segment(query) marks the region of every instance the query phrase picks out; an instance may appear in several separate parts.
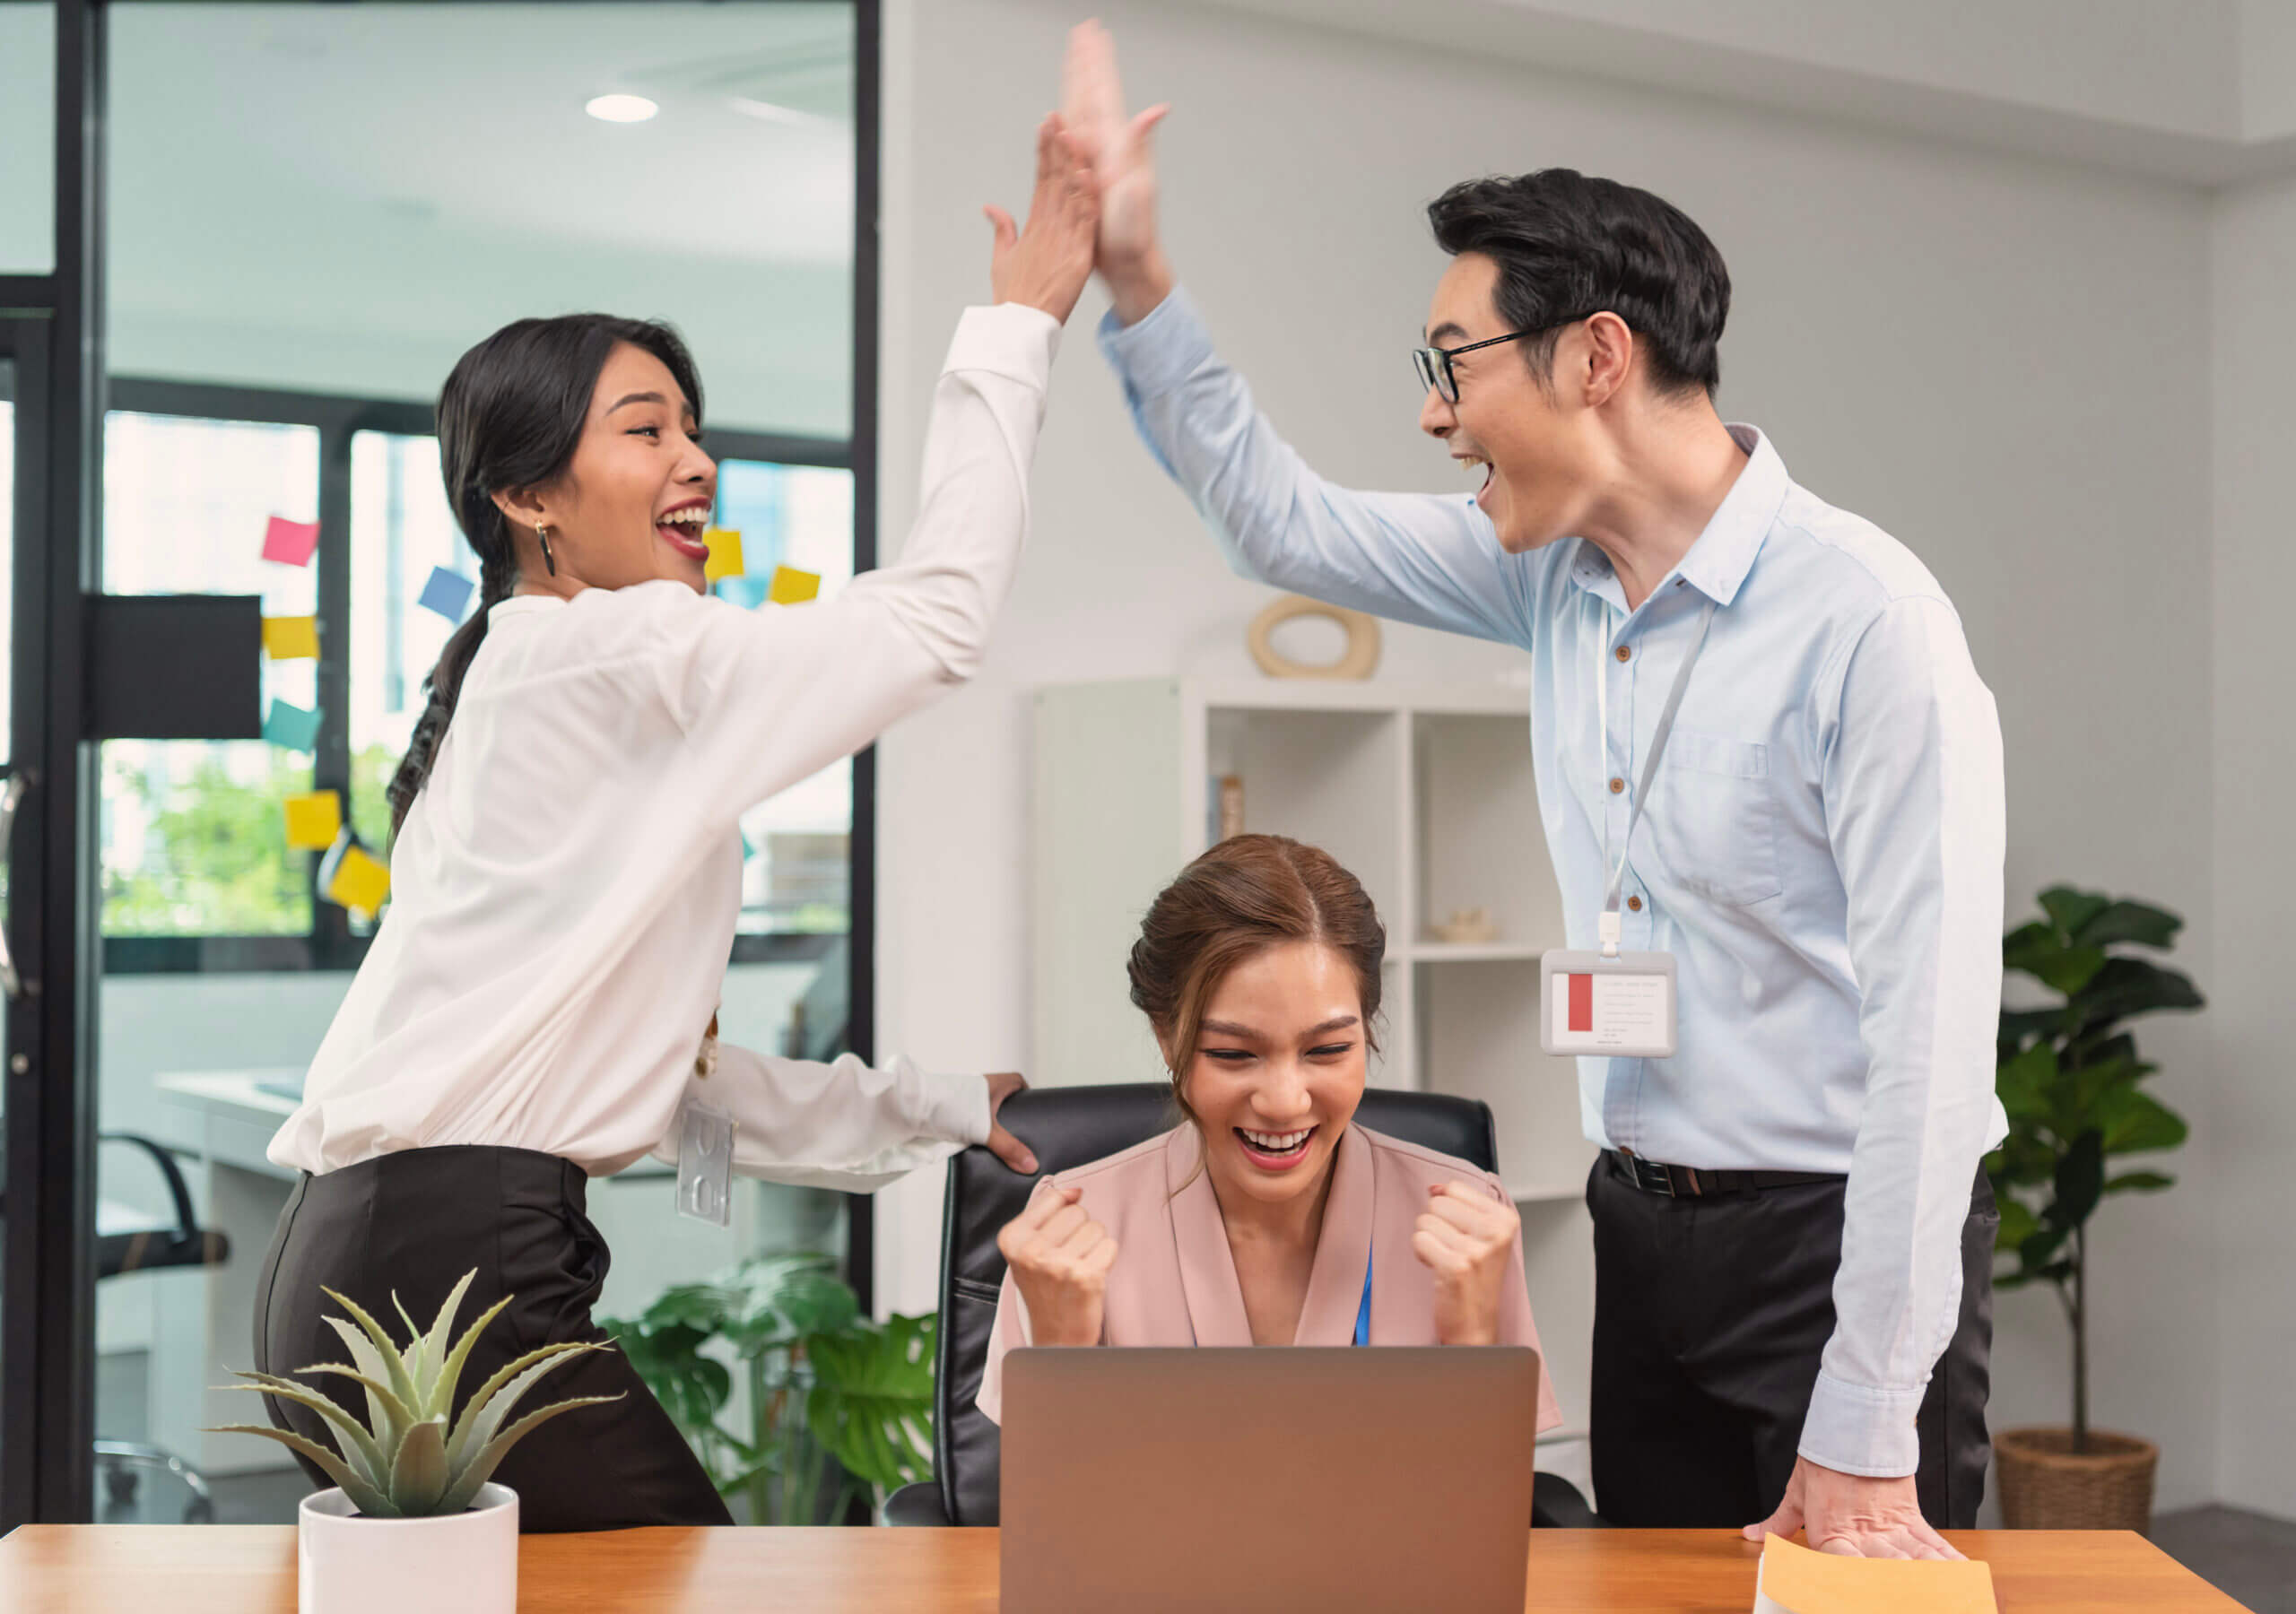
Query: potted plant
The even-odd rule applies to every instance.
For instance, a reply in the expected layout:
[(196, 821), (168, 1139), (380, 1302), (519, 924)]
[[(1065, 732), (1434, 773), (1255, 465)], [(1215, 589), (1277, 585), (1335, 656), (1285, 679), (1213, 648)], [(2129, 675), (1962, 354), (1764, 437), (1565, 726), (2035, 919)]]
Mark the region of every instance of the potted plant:
[(409, 1337), (402, 1347), (361, 1307), (333, 1289), (323, 1291), (351, 1316), (327, 1319), (346, 1344), (352, 1362), (301, 1367), (300, 1375), (336, 1375), (362, 1386), (368, 1410), (363, 1422), (321, 1392), (274, 1375), (239, 1372), (243, 1388), (308, 1407), (334, 1428), (336, 1450), (291, 1430), (238, 1424), (215, 1430), (259, 1436), (285, 1445), (317, 1465), (336, 1486), (305, 1497), (298, 1509), (299, 1609), (301, 1614), (403, 1614), (407, 1608), (450, 1609), (473, 1614), (513, 1614), (517, 1601), (518, 1511), (516, 1493), (490, 1479), (505, 1454), (536, 1426), (573, 1408), (621, 1399), (618, 1395), (567, 1399), (505, 1423), (528, 1390), (572, 1355), (609, 1347), (587, 1341), (550, 1344), (510, 1361), (454, 1409), (458, 1380), (483, 1331), (511, 1300), (506, 1296), (449, 1343), (454, 1318), (476, 1271), (457, 1282), (429, 1330), (420, 1330), (399, 1306)]
[(2043, 1281), (2055, 1289), (2069, 1324), (2072, 1348), (2071, 1425), (2005, 1431), (1995, 1441), (2004, 1519), (2010, 1527), (2146, 1529), (2149, 1524), (2157, 1447), (2148, 1441), (2090, 1427), (2088, 1377), (2088, 1222), (2103, 1200), (2119, 1193), (2165, 1190), (2175, 1179), (2155, 1170), (2109, 1171), (2108, 1161), (2172, 1149), (2185, 1141), (2187, 1124), (2139, 1085), (2159, 1068), (2140, 1059), (2126, 1021), (2161, 1011), (2197, 1011), (2205, 1001), (2186, 975), (2119, 949), (2170, 950), (2183, 922), (2177, 915), (2141, 903), (2058, 886), (2039, 895), (2045, 916), (2011, 931), (2004, 940), (2004, 968), (2035, 979), (2059, 1002), (2004, 1010), (1999, 1023), (1997, 1089), (2010, 1124), (2008, 1137), (1985, 1164), (2002, 1214), (1996, 1252), (2014, 1263), (1996, 1278), (2002, 1289)]
[[(881, 1506), (885, 1491), (931, 1476), (934, 1316), (895, 1316), (881, 1323), (862, 1315), (852, 1289), (836, 1276), (833, 1258), (812, 1252), (752, 1257), (701, 1283), (673, 1286), (633, 1320), (603, 1321), (677, 1424), (727, 1499), (743, 1507), (751, 1524), (836, 1523), (857, 1500)], [(737, 1371), (744, 1393), (746, 1421), (732, 1420)]]

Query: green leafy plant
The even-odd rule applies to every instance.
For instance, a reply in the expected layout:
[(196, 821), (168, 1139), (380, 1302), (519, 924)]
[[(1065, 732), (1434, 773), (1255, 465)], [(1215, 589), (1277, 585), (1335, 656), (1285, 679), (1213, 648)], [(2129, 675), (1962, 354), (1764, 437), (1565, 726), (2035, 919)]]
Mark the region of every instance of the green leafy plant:
[[(882, 1323), (863, 1315), (828, 1254), (774, 1254), (743, 1262), (707, 1281), (668, 1289), (636, 1319), (603, 1323), (620, 1337), (626, 1354), (681, 1428), (724, 1495), (744, 1498), (752, 1523), (811, 1524), (836, 1521), (857, 1497), (880, 1502), (885, 1490), (931, 1476), (934, 1316), (896, 1316)], [(746, 1393), (747, 1425), (730, 1425), (736, 1371)]]
[(248, 1384), (232, 1385), (309, 1408), (334, 1427), (336, 1451), (291, 1430), (234, 1424), (211, 1432), (242, 1432), (278, 1441), (312, 1461), (338, 1485), (362, 1515), (388, 1519), (449, 1514), (465, 1511), (507, 1453), (538, 1425), (570, 1410), (622, 1399), (620, 1395), (570, 1398), (535, 1410), (502, 1427), (512, 1409), (541, 1378), (577, 1353), (611, 1349), (603, 1343), (563, 1342), (545, 1346), (512, 1360), (470, 1395), (449, 1423), (459, 1377), (483, 1329), (511, 1302), (509, 1296), (490, 1308), (448, 1345), (454, 1318), (476, 1271), (458, 1281), (429, 1331), (419, 1329), (393, 1296), (410, 1338), (402, 1347), (362, 1309), (332, 1289), (323, 1291), (354, 1320), (326, 1318), (351, 1352), (351, 1364), (324, 1364), (297, 1370), (302, 1375), (339, 1375), (364, 1387), (369, 1418), (362, 1423), (326, 1394), (274, 1375), (237, 1372)]
[(2187, 976), (2116, 948), (2168, 950), (2183, 924), (2181, 917), (2155, 907), (2058, 886), (2039, 894), (2044, 916), (2009, 932), (2004, 941), (2004, 968), (2030, 976), (2062, 1001), (2050, 1005), (2003, 1010), (1999, 1021), (1997, 1089), (2010, 1124), (2006, 1141), (1985, 1163), (2002, 1215), (1996, 1251), (2015, 1263), (1996, 1280), (2004, 1289), (2044, 1280), (2054, 1287), (2068, 1317), (2073, 1346), (2073, 1451), (2086, 1451), (2089, 1426), (2086, 1323), (2088, 1317), (2087, 1224), (2104, 1197), (2166, 1189), (2175, 1179), (2153, 1169), (2108, 1174), (2107, 1162), (2118, 1157), (2173, 1150), (2186, 1141), (2187, 1124), (2138, 1085), (2160, 1068), (2141, 1059), (2126, 1021), (2159, 1011), (2198, 1010), (2205, 1002)]

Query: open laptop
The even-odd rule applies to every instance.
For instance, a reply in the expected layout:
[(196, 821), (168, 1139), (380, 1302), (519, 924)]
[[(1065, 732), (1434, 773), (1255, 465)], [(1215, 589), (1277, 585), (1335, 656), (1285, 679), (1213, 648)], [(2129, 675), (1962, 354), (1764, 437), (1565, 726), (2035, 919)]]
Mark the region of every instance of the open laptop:
[(1004, 1614), (1114, 1614), (1436, 1610), (1450, 1614), (1519, 1614), (1525, 1602), (1540, 1360), (1528, 1348), (1025, 1349), (1004, 1358), (1001, 1448), (1001, 1609)]

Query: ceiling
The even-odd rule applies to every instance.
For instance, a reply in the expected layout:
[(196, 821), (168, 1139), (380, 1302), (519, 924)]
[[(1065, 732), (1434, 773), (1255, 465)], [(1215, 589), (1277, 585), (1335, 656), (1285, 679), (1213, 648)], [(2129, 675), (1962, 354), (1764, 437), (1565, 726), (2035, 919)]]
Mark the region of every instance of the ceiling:
[[(675, 321), (696, 348), (718, 423), (835, 437), (849, 429), (850, 258), (854, 234), (854, 13), (850, 4), (745, 0), (719, 4), (444, 4), (134, 3), (111, 9), (108, 136), (109, 358), (117, 372), (427, 400), (463, 349), (510, 317), (589, 308)], [(50, 8), (0, 2), (0, 271), (47, 267)], [(661, 106), (651, 122), (612, 126), (585, 115), (585, 101), (610, 90), (642, 93)]]
[[(567, 242), (599, 241), (657, 252), (758, 261), (845, 263), (852, 238), (852, 8), (843, 4), (655, 4), (541, 5), (122, 4), (112, 12), (110, 100), (113, 210), (196, 221), (219, 216), (288, 230), (304, 205), (385, 211), (411, 229), (444, 223), (531, 236), (538, 254)], [(660, 116), (642, 125), (612, 126), (586, 116), (583, 103), (606, 91), (636, 91), (661, 103)]]
[(2296, 169), (2296, 0), (1203, 0), (1211, 6), (1390, 38), (1485, 62), (1507, 61), (1862, 124), (1947, 141), (2213, 187)]

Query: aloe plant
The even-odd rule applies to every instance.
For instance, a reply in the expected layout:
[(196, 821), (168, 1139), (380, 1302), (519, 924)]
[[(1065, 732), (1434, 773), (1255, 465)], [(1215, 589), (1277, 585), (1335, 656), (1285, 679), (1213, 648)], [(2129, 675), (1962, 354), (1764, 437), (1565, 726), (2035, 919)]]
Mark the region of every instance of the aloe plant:
[(352, 1380), (365, 1391), (368, 1417), (364, 1424), (325, 1393), (281, 1376), (235, 1370), (235, 1376), (251, 1382), (226, 1388), (251, 1391), (309, 1408), (334, 1427), (337, 1451), (290, 1429), (232, 1424), (210, 1432), (241, 1432), (278, 1441), (317, 1464), (365, 1516), (387, 1520), (463, 1513), (512, 1446), (540, 1424), (570, 1410), (621, 1399), (620, 1395), (570, 1398), (528, 1413), (505, 1428), (504, 1419), (538, 1381), (576, 1353), (611, 1349), (601, 1342), (562, 1342), (544, 1346), (509, 1363), (470, 1394), (454, 1417), (457, 1385), (478, 1338), (513, 1297), (505, 1296), (448, 1345), (455, 1315), (476, 1274), (474, 1269), (457, 1284), (428, 1331), (417, 1327), (394, 1293), (392, 1299), (410, 1335), (403, 1348), (362, 1308), (332, 1289), (322, 1291), (350, 1315), (326, 1318), (348, 1348), (352, 1361), (296, 1369), (300, 1375), (334, 1375)]

